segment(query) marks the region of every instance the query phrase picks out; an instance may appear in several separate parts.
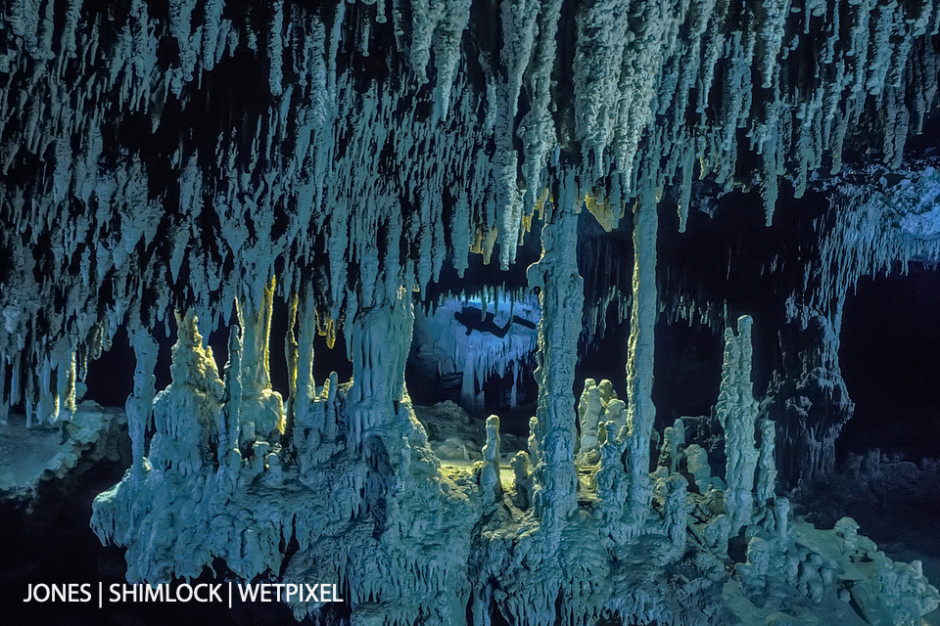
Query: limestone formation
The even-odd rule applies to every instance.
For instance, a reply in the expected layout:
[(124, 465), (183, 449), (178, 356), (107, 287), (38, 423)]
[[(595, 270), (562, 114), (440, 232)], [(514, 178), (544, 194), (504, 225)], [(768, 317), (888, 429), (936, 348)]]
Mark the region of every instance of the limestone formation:
[[(761, 0), (590, 0), (425, 0), (297, 2), (9, 0), (0, 16), (0, 433), (60, 428), (66, 450), (85, 450), (97, 423), (78, 400), (100, 355), (126, 338), (134, 379), (123, 403), (132, 453), (127, 474), (94, 500), (91, 527), (102, 542), (124, 547), (129, 582), (201, 577), (221, 563), (237, 580), (335, 581), (346, 597), (342, 616), (320, 602), (291, 602), (296, 619), (384, 624), (803, 623), (914, 623), (940, 603), (919, 562), (894, 562), (848, 520), (821, 531), (799, 516), (789, 488), (834, 473), (836, 440), (854, 410), (838, 361), (844, 301), (860, 277), (940, 260), (940, 182), (934, 152), (908, 150), (936, 128), (940, 3), (933, 0)], [(686, 391), (657, 375), (662, 326), (682, 320), (724, 332), (724, 357), (714, 413), (693, 428), (653, 400)], [(409, 357), (468, 410), (481, 418), (494, 410), (484, 387), (501, 377), (513, 414), (478, 420), (479, 443), (449, 442), (464, 458), (440, 459), (413, 407)], [(780, 343), (759, 365), (771, 374), (768, 389), (754, 389), (751, 317)], [(758, 295), (737, 270), (744, 266), (774, 285)], [(777, 208), (807, 195), (822, 208), (789, 213)], [(214, 332), (229, 337), (224, 364), (212, 351)], [(736, 205), (753, 190), (758, 207), (742, 218)], [(276, 386), (271, 361), (283, 357), (287, 381)], [(160, 355), (174, 335), (168, 383)], [(56, 456), (55, 477), (76, 463)], [(508, 442), (528, 436), (524, 450), (513, 454)], [(741, 250), (766, 247), (761, 261)], [(527, 384), (535, 404), (519, 401)]]

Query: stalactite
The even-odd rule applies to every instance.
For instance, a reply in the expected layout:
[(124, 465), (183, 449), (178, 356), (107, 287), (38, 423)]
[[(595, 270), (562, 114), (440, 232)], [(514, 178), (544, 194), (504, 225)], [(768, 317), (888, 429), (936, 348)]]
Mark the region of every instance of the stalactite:
[[(50, 301), (71, 285), (108, 282), (118, 311), (135, 310), (137, 294), (126, 283), (129, 273), (154, 287), (171, 308), (192, 306), (181, 294), (190, 290), (198, 300), (203, 334), (216, 324), (211, 310), (228, 305), (244, 275), (272, 274), (275, 259), (288, 257), (304, 266), (316, 256), (302, 224), (325, 236), (331, 270), (327, 288), (332, 317), (339, 318), (347, 273), (359, 265), (365, 227), (350, 227), (348, 198), (373, 198), (363, 206), (385, 206), (404, 197), (425, 209), (433, 230), (410, 229), (402, 249), (414, 250), (422, 288), (451, 253), (459, 270), (473, 232), (484, 234), (480, 249), (490, 253), (498, 235), (502, 265), (509, 264), (542, 189), (547, 166), (577, 149), (590, 163), (572, 163), (586, 188), (610, 187), (613, 208), (634, 197), (638, 171), (656, 172), (654, 186), (679, 178), (681, 229), (685, 223), (693, 170), (724, 185), (760, 183), (769, 223), (782, 177), (795, 180), (800, 191), (829, 154), (837, 172), (846, 138), (851, 140), (865, 111), (873, 107), (885, 122), (875, 131), (889, 161), (896, 164), (906, 135), (917, 131), (935, 95), (937, 55), (928, 38), (940, 21), (936, 3), (830, 6), (796, 13), (784, 2), (765, 2), (753, 7), (709, 0), (681, 3), (594, 3), (563, 10), (563, 3), (503, 3), (501, 36), (485, 49), (487, 86), (475, 84), (460, 42), (472, 36), (469, 2), (405, 3), (392, 11), (389, 63), (419, 80), (361, 90), (344, 50), (369, 41), (343, 42), (344, 30), (362, 27), (365, 12), (354, 25), (344, 2), (333, 12), (278, 3), (237, 24), (219, 0), (172, 2), (166, 17), (151, 15), (141, 1), (132, 2), (127, 18), (111, 21), (84, 20), (103, 9), (76, 3), (15, 3), (5, 17), (13, 37), (1, 61), (13, 78), (2, 94), (4, 173), (37, 159), (43, 166), (4, 190), (8, 232), (23, 231), (32, 246), (47, 231), (58, 256), (99, 232), (105, 236), (83, 252), (82, 271), (41, 279), (39, 287)], [(254, 57), (263, 69), (267, 100), (232, 133), (220, 130), (211, 148), (188, 137), (169, 137), (162, 117), (177, 107), (195, 115), (212, 75), (240, 53)], [(167, 158), (180, 192), (154, 187), (160, 172), (136, 146), (117, 148), (102, 133), (129, 111), (144, 117), (160, 137), (180, 144)], [(85, 302), (71, 302), (56, 333), (75, 349), (91, 317), (109, 306), (90, 295)], [(421, 159), (404, 158), (410, 154), (432, 154), (434, 163), (471, 163), (466, 186)], [(240, 257), (241, 271), (232, 273), (199, 243), (214, 239)], [(87, 210), (62, 224), (51, 218), (73, 197)], [(426, 119), (393, 103), (404, 100), (430, 103), (437, 113)], [(571, 41), (572, 80), (551, 82), (569, 49), (557, 43)], [(789, 70), (807, 58), (834, 71), (823, 76)], [(379, 182), (388, 146), (404, 167)], [(30, 224), (22, 219), (34, 196), (47, 196), (50, 200)], [(761, 173), (732, 166), (749, 161), (749, 149), (761, 158)], [(180, 215), (166, 215), (160, 200), (179, 196)], [(385, 7), (374, 9), (373, 38), (381, 36)], [(477, 126), (477, 115), (484, 104), (493, 125)], [(664, 137), (644, 152), (636, 148), (656, 133)], [(492, 141), (498, 146), (492, 156), (475, 148)], [(455, 198), (457, 210), (443, 211), (444, 196)], [(370, 210), (358, 212), (364, 225), (376, 223)], [(432, 64), (436, 77), (434, 86), (422, 87)], [(523, 88), (529, 110), (516, 116)], [(275, 222), (288, 224), (284, 233), (272, 240)], [(751, 139), (750, 146), (738, 145), (739, 128)], [(16, 325), (31, 326), (37, 315), (27, 314)], [(17, 266), (15, 276), (25, 281), (30, 268)], [(160, 240), (172, 239), (167, 263)], [(285, 85), (285, 72), (297, 76), (296, 85)], [(22, 245), (7, 237), (17, 259)], [(104, 93), (119, 96), (105, 107)], [(283, 276), (289, 285), (298, 267)], [(356, 120), (340, 131), (339, 120)]]

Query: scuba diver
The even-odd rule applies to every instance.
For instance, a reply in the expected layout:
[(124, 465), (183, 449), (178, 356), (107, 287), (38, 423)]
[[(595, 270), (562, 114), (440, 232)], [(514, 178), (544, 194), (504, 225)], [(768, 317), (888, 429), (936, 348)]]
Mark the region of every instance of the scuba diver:
[(463, 307), (461, 311), (454, 313), (454, 319), (467, 328), (466, 334), (470, 335), (472, 331), (476, 330), (482, 333), (489, 333), (494, 335), (499, 338), (504, 338), (514, 322), (531, 329), (536, 328), (536, 324), (530, 321), (515, 315), (510, 319), (504, 327), (498, 326), (495, 322), (495, 318), (494, 313), (488, 311), (484, 317), (482, 308), (472, 307)]

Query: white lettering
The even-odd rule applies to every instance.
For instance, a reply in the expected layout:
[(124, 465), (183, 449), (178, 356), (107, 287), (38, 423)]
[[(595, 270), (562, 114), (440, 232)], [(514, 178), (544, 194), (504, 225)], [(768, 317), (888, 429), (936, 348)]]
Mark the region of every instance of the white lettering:
[(239, 589), (242, 602), (256, 602), (258, 598), (259, 586), (247, 584), (248, 585), (239, 585)]
[(64, 602), (71, 603), (82, 603), (91, 601), (90, 583), (70, 583), (66, 584), (27, 584), (27, 596), (23, 599), (24, 603)]
[(294, 601), (320, 603), (345, 603), (344, 599), (340, 596), (337, 583), (318, 583), (314, 584), (300, 583), (261, 583), (253, 584), (247, 583), (238, 586), (241, 602), (259, 602), (263, 603), (276, 602), (290, 602)]
[(286, 586), (286, 596), (287, 602), (299, 595), (300, 587), (296, 584), (292, 584), (288, 583)]

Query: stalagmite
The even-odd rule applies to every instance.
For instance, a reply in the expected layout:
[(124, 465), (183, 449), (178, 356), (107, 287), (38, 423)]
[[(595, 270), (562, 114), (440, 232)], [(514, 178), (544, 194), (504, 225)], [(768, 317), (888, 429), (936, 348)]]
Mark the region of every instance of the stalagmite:
[(673, 546), (677, 553), (677, 557), (681, 556), (685, 549), (686, 544), (687, 512), (687, 482), (679, 476), (670, 476), (665, 480), (666, 492), (664, 510), (667, 534)]
[(197, 329), (197, 317), (190, 311), (183, 316), (176, 314), (178, 339), (172, 350), (171, 385), (156, 396), (153, 403), (153, 417), (155, 430), (149, 452), (149, 459), (155, 467), (185, 475), (195, 474), (203, 467), (205, 453), (218, 438), (218, 425), (217, 418), (223, 396), (223, 384), (218, 375), (211, 348), (203, 349), (202, 337)]
[(731, 522), (731, 532), (736, 535), (740, 528), (751, 523), (754, 503), (753, 493), (755, 474), (759, 452), (755, 445), (755, 432), (758, 404), (753, 396), (751, 374), (752, 347), (751, 342), (751, 331), (752, 319), (748, 316), (743, 316), (737, 320), (737, 334), (730, 327), (725, 330), (725, 347), (721, 386), (716, 411), (717, 417), (725, 434), (725, 453), (727, 458), (725, 472), (726, 489), (725, 502)]
[(776, 423), (771, 420), (765, 419), (760, 421), (761, 440), (757, 468), (757, 476), (756, 503), (760, 506), (764, 506), (775, 497), (777, 472), (776, 466), (775, 453)]
[(679, 440), (676, 429), (671, 426), (664, 429), (663, 440), (657, 465), (666, 469), (668, 473), (673, 473), (676, 471), (679, 457)]
[(700, 445), (692, 443), (684, 451), (687, 470), (691, 477), (693, 482), (701, 493), (706, 493), (709, 487), (716, 484), (715, 480), (711, 475), (707, 452)]
[(513, 483), (514, 489), (512, 496), (515, 505), (524, 510), (530, 506), (531, 500), (531, 466), (528, 454), (522, 451), (513, 456), (510, 463), (514, 479)]
[(578, 462), (584, 464), (595, 462), (597, 457), (599, 421), (602, 416), (602, 407), (600, 391), (594, 379), (589, 378), (584, 381), (584, 387), (578, 403), (578, 411), (580, 430), (578, 456)]
[(497, 501), (502, 495), (502, 485), (500, 479), (500, 451), (499, 420), (498, 416), (492, 415), (486, 419), (486, 444), (483, 449), (483, 463), (479, 476), (480, 487), (483, 492), (485, 500), (491, 503)]

